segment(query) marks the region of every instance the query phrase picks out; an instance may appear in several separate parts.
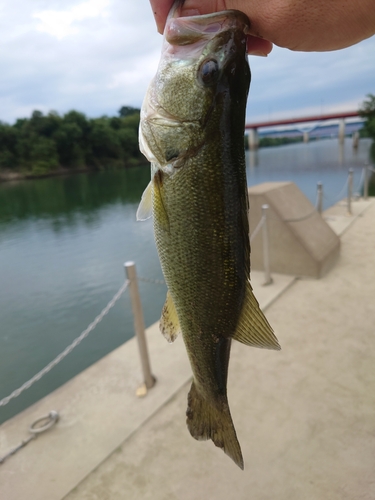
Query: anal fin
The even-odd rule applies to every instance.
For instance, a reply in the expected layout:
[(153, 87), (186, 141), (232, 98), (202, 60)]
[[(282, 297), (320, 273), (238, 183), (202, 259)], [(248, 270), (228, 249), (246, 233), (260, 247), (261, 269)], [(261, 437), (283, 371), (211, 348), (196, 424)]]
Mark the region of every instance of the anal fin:
[(172, 343), (176, 338), (180, 332), (180, 326), (178, 317), (177, 312), (169, 291), (168, 291), (165, 303), (163, 307), (160, 322), (160, 330), (168, 342)]
[(273, 332), (273, 330), (259, 306), (259, 304), (255, 297), (249, 279), (246, 284), (246, 291), (243, 306), (237, 327), (233, 338), (242, 343), (250, 346), (278, 350), (282, 349), (281, 348), (277, 339)]

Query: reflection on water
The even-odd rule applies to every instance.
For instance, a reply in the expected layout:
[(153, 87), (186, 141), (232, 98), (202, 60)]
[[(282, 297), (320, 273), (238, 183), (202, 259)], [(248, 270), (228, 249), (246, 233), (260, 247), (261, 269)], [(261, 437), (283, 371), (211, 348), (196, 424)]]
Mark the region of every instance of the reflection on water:
[(354, 168), (354, 191), (361, 192), (361, 177), (364, 164), (369, 158), (369, 151), (371, 140), (365, 138), (360, 141), (358, 149), (353, 149), (351, 139), (347, 139), (344, 144), (340, 144), (337, 138), (330, 140), (312, 141), (306, 144), (302, 143), (292, 144), (280, 147), (268, 148), (247, 152), (247, 166), (248, 184), (252, 185), (272, 181), (293, 181), (310, 200), (314, 204), (316, 197), (317, 183), (322, 181), (324, 193), (324, 208), (327, 208), (337, 202), (343, 195), (342, 189), (347, 179), (349, 169)]
[[(148, 166), (122, 171), (112, 171), (1, 184), (0, 192), (0, 399), (6, 396), (40, 370), (82, 332), (107, 303), (122, 284), (124, 279), (123, 262), (134, 259), (140, 276), (157, 279), (162, 278), (153, 237), (152, 220), (137, 224), (135, 215), (142, 192), (149, 180), (150, 172)], [(311, 200), (315, 201), (316, 182), (323, 181), (327, 204), (334, 202), (346, 179), (348, 167), (355, 168), (354, 185), (358, 184), (361, 168), (367, 159), (370, 142), (360, 141), (358, 152), (354, 153), (348, 140), (341, 156), (337, 139), (258, 150), (248, 154), (248, 181), (250, 185), (268, 181), (293, 180)], [(0, 409), (0, 423), (51, 391), (125, 341), (133, 335), (133, 324), (127, 292), (110, 313), (85, 341), (48, 375), (19, 397)], [(165, 286), (140, 283), (146, 325), (158, 320), (165, 297)]]
[(137, 202), (149, 180), (150, 176), (149, 167), (145, 166), (126, 170), (72, 175), (68, 176), (47, 178), (33, 181), (20, 181), (2, 184), (0, 191), (0, 223), (10, 221), (35, 218), (48, 218), (57, 229), (63, 225), (72, 225), (77, 214), (84, 217), (88, 224), (93, 223), (99, 211), (106, 206), (116, 203), (124, 204)]
[[(7, 395), (42, 368), (82, 332), (108, 302), (124, 281), (123, 263), (127, 260), (135, 260), (140, 275), (156, 279), (162, 278), (153, 237), (152, 220), (137, 224), (135, 215), (142, 192), (150, 177), (150, 168), (146, 166), (128, 170), (75, 175), (0, 185), (0, 325), (0, 399)], [(0, 423), (57, 387), (128, 339), (133, 335), (133, 324), (127, 291), (124, 296), (85, 341), (48, 375), (21, 396), (0, 409)], [(140, 287), (147, 326), (158, 319), (165, 297), (165, 287), (141, 283)]]

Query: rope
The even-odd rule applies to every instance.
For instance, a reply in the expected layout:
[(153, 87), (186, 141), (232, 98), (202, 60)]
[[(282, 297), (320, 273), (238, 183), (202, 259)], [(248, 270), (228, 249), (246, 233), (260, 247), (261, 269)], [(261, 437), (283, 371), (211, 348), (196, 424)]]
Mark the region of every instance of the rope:
[[(346, 180), (343, 187), (339, 193), (339, 194), (331, 198), (336, 202), (340, 200), (341, 200), (347, 189), (349, 178), (349, 176), (347, 176)], [(325, 196), (323, 197), (327, 200), (329, 200), (330, 199)]]
[(360, 193), (362, 185), (363, 185), (366, 171), (366, 170), (365, 166), (362, 170), (361, 175), (359, 180), (357, 189), (353, 192), (356, 193)]
[(317, 192), (315, 206), (314, 205), (313, 210), (304, 216), (303, 216), (296, 218), (284, 219), (284, 222), (297, 222), (305, 220), (311, 217), (315, 214), (317, 213), (317, 209), (319, 200), (319, 196)]
[(262, 217), (252, 234), (250, 236), (250, 243), (251, 243), (258, 233), (262, 226), (264, 222), (264, 218), (262, 215)]
[(31, 387), (34, 383), (38, 381), (55, 366), (60, 362), (76, 347), (84, 340), (116, 303), (125, 291), (129, 284), (129, 280), (126, 280), (125, 282), (103, 310), (85, 330), (68, 346), (53, 360), (45, 367), (25, 383), (19, 388), (15, 390), (8, 396), (0, 400), (0, 407), (8, 404), (10, 400), (19, 396), (22, 392)]

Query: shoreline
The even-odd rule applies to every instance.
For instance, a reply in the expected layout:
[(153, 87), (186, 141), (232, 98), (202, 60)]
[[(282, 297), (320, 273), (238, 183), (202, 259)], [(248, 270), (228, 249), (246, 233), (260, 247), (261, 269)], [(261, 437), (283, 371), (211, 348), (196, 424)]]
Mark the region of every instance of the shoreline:
[[(10, 182), (16, 182), (26, 180), (33, 180), (54, 177), (72, 175), (70, 174), (91, 173), (109, 170), (113, 170), (105, 168), (103, 169), (97, 169), (88, 167), (84, 167), (75, 169), (70, 169), (65, 167), (61, 167), (57, 169), (49, 172), (38, 174), (34, 174), (26, 172), (25, 173), (21, 172), (6, 171), (2, 172), (0, 170), (0, 184)], [(146, 162), (137, 164), (114, 168), (114, 170), (120, 170), (129, 169), (133, 167), (138, 167), (146, 164)]]
[(6, 171), (8, 172), (0, 172), (0, 183), (13, 182), (24, 180), (28, 180), (39, 179), (43, 178), (60, 176), (79, 173), (91, 172), (96, 170), (91, 169), (87, 167), (73, 170), (61, 167), (62, 168), (46, 173), (36, 174)]

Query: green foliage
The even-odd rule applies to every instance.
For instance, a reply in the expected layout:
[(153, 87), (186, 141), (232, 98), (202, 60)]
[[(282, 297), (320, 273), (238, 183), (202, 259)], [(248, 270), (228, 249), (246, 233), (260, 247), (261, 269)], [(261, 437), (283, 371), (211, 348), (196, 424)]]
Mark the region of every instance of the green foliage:
[(304, 137), (300, 136), (298, 137), (276, 137), (278, 138), (266, 137), (260, 138), (259, 143), (259, 147), (270, 147), (283, 145), (288, 144), (302, 142)]
[(114, 167), (123, 167), (143, 163), (144, 159), (139, 150), (138, 143), (138, 132), (140, 113), (138, 109), (123, 105), (119, 112), (120, 117), (104, 117), (93, 119), (89, 119), (82, 113), (73, 110), (61, 116), (56, 112), (52, 111), (45, 115), (39, 110), (33, 111), (30, 118), (18, 119), (13, 126), (0, 122), (0, 170), (19, 171), (32, 175), (38, 175), (45, 174), (61, 167), (69, 169), (91, 168), (98, 170)]
[(17, 159), (17, 151), (18, 133), (17, 129), (6, 124), (0, 122), (0, 169), (12, 169), (15, 167)]
[(359, 115), (367, 119), (364, 125), (363, 131), (366, 136), (371, 138), (375, 140), (375, 95), (371, 94), (367, 94), (367, 99), (363, 102), (362, 106), (359, 111)]
[(119, 111), (119, 113), (120, 117), (124, 117), (123, 118), (131, 115), (139, 113), (140, 110), (136, 108), (129, 106), (122, 106)]

